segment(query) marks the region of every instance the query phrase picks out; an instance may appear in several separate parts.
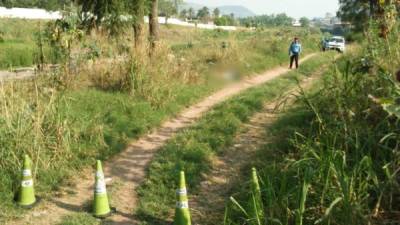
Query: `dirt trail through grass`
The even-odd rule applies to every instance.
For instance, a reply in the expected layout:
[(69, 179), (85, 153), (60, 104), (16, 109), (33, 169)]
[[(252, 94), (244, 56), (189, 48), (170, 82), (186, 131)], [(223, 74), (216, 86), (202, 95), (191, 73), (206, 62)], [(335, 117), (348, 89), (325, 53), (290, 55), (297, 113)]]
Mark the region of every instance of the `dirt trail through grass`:
[[(214, 106), (235, 95), (247, 89), (264, 83), (290, 71), (285, 67), (279, 67), (259, 75), (248, 78), (224, 88), (198, 103), (188, 108), (176, 117), (165, 122), (159, 128), (130, 144), (126, 150), (107, 161), (104, 166), (105, 176), (111, 178), (107, 183), (108, 191), (112, 197), (111, 201), (113, 206), (117, 207), (118, 212), (103, 222), (103, 224), (138, 224), (133, 215), (134, 210), (137, 203), (136, 187), (144, 180), (146, 173), (146, 169), (158, 149), (162, 146), (180, 130), (191, 125), (205, 113)], [(78, 176), (71, 181), (69, 186), (61, 188), (58, 195), (49, 199), (45, 199), (36, 207), (22, 218), (8, 224), (33, 224), (37, 225), (46, 224), (57, 224), (63, 216), (68, 215), (74, 212), (86, 212), (90, 210), (90, 204), (93, 194), (93, 186), (94, 182), (92, 169), (87, 169), (81, 173), (85, 176)], [(302, 58), (304, 62), (317, 54), (312, 54)]]
[[(275, 122), (281, 112), (280, 107), (291, 104), (295, 99), (297, 88), (287, 92), (282, 96), (289, 96), (283, 99), (284, 101), (278, 99), (265, 105), (262, 111), (255, 114), (251, 118), (243, 127), (243, 131), (236, 136), (234, 144), (227, 150), (225, 155), (216, 158), (213, 162), (212, 172), (207, 176), (201, 184), (200, 191), (191, 199), (190, 203), (193, 210), (193, 220), (196, 224), (207, 225), (217, 224), (217, 221), (223, 221), (224, 212), (227, 199), (232, 194), (232, 190), (239, 186), (250, 179), (250, 175), (247, 177), (242, 177), (243, 171), (250, 171), (250, 167), (256, 156), (257, 150), (262, 146), (268, 143), (269, 139), (264, 139), (268, 136), (268, 127)], [(300, 85), (304, 88), (310, 87), (311, 85), (323, 71), (323, 68), (320, 71), (302, 81)]]
[(6, 70), (0, 70), (0, 82), (1, 80), (18, 79), (23, 79), (35, 76), (35, 68), (33, 67), (23, 67), (25, 68), (20, 68), (12, 71)]

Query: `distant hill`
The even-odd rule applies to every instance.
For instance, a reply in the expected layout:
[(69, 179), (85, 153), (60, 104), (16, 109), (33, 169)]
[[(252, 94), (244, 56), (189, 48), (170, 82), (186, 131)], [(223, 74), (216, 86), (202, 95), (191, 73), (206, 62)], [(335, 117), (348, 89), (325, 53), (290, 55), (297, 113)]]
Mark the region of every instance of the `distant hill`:
[(235, 5), (225, 5), (227, 6), (223, 6), (217, 7), (221, 10), (221, 14), (224, 15), (228, 15), (232, 13), (237, 17), (241, 18), (255, 16), (256, 14), (247, 8), (243, 6)]
[(241, 18), (255, 16), (256, 14), (247, 8), (243, 6), (237, 5), (224, 5), (215, 7), (198, 4), (194, 3), (186, 2), (180, 6), (180, 10), (192, 8), (196, 11), (204, 7), (205, 6), (209, 8), (211, 13), (215, 8), (221, 9), (220, 10), (222, 15), (229, 15), (232, 13), (237, 17)]
[(197, 11), (203, 7), (204, 7), (204, 5), (193, 3), (187, 2), (182, 3), (179, 7), (179, 11), (183, 10), (184, 9), (188, 10), (188, 9), (192, 8), (196, 11)]

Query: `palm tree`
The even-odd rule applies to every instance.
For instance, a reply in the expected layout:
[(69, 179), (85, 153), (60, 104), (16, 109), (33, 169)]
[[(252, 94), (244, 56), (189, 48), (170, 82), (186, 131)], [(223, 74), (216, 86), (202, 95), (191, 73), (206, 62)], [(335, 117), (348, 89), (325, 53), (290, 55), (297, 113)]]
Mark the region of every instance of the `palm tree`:
[(203, 7), (203, 8), (199, 10), (197, 15), (199, 19), (200, 19), (204, 22), (207, 22), (209, 18), (210, 14), (210, 12), (208, 8), (207, 7)]
[(214, 19), (215, 18), (219, 18), (220, 16), (220, 12), (219, 8), (215, 8), (213, 12)]
[(188, 11), (185, 9), (183, 9), (180, 13), (180, 17), (183, 19), (187, 19), (188, 17)]
[(193, 19), (195, 15), (195, 10), (193, 8), (189, 8), (188, 13), (189, 19), (192, 20), (193, 20)]

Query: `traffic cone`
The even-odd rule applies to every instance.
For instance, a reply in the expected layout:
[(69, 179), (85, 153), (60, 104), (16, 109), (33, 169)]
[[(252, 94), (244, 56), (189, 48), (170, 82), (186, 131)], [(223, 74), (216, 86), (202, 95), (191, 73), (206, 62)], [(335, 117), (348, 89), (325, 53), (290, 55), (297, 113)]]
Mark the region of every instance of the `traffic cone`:
[(106, 187), (103, 170), (102, 169), (102, 165), (100, 160), (97, 160), (96, 166), (95, 183), (94, 195), (93, 212), (94, 216), (100, 218), (104, 218), (110, 215), (111, 211), (109, 203), (107, 194)]
[(187, 192), (185, 178), (185, 174), (182, 170), (180, 173), (179, 189), (177, 189), (176, 194), (177, 199), (176, 208), (175, 212), (174, 225), (191, 225), (191, 219), (189, 207), (188, 202)]
[(22, 174), (22, 180), (21, 185), (17, 199), (17, 204), (20, 206), (25, 207), (29, 207), (33, 206), (36, 202), (36, 198), (34, 192), (34, 186), (31, 169), (31, 161), (28, 155), (25, 155), (24, 158)]
[(264, 209), (262, 201), (261, 190), (259, 183), (256, 167), (255, 169), (253, 166), (252, 171), (251, 190), (251, 200), (250, 198), (251, 204), (250, 203), (251, 207), (252, 205), (250, 213), (251, 217), (257, 222), (254, 224), (261, 224), (264, 219)]

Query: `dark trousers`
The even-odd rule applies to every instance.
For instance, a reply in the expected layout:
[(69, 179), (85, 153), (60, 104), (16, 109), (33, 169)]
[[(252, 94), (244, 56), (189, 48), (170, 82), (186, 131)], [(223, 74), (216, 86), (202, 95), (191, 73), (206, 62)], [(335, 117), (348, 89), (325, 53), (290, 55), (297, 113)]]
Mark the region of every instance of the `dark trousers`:
[(299, 55), (297, 54), (293, 54), (290, 58), (290, 68), (294, 67), (293, 66), (293, 63), (294, 61), (297, 69), (299, 66)]

